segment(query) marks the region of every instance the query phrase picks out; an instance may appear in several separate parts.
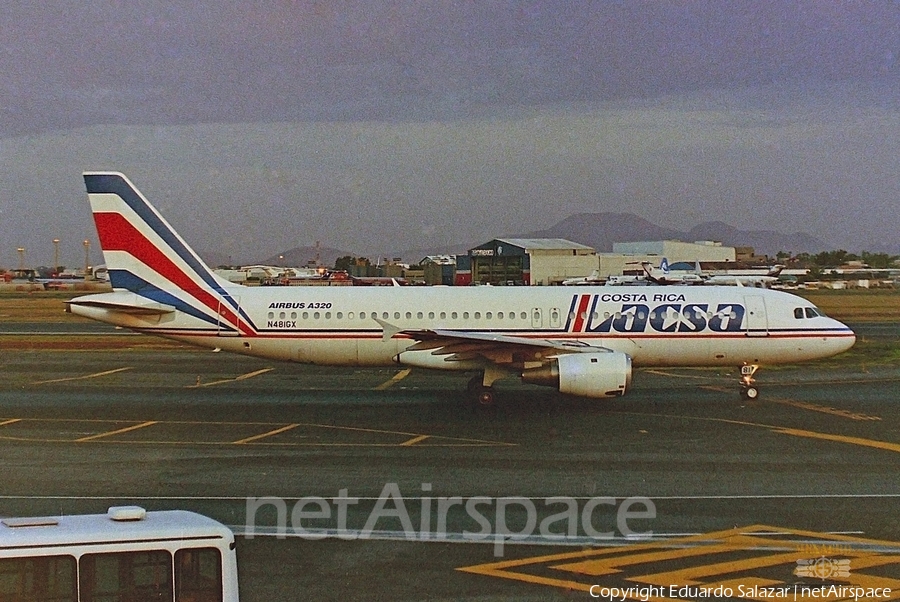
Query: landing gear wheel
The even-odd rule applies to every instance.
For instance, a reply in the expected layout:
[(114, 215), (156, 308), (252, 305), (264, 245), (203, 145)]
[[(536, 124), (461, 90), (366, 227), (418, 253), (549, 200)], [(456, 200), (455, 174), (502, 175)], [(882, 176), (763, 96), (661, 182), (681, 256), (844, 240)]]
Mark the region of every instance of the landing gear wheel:
[(489, 388), (485, 387), (478, 391), (477, 394), (476, 400), (479, 406), (484, 407), (492, 407), (495, 400), (493, 391)]
[(741, 368), (741, 397), (748, 400), (756, 400), (759, 396), (759, 389), (755, 384), (754, 374), (759, 370), (759, 365), (755, 364), (744, 364)]

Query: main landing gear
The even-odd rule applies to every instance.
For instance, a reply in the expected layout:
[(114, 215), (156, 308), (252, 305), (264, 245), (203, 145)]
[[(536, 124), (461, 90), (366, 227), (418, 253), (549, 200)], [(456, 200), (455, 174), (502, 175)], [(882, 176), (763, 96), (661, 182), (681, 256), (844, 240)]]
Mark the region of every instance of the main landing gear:
[(759, 390), (755, 383), (754, 375), (759, 370), (759, 365), (755, 364), (744, 364), (741, 368), (741, 385), (740, 392), (743, 399), (754, 400), (758, 398), (759, 394)]
[(484, 386), (482, 375), (475, 375), (469, 382), (467, 386), (467, 390), (470, 395), (473, 402), (479, 406), (492, 406), (494, 403), (494, 394), (492, 386)]
[(495, 400), (493, 385), (495, 381), (506, 376), (506, 372), (495, 370), (487, 369), (482, 373), (477, 375), (470, 379), (467, 386), (467, 390), (474, 404), (473, 408), (482, 407), (493, 407)]

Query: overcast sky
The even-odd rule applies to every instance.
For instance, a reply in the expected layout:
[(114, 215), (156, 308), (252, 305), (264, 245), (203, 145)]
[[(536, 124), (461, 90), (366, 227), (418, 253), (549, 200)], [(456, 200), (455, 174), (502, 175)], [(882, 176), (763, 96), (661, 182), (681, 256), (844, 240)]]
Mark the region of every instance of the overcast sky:
[(658, 2), (542, 1), (374, 2), (48, 0), (44, 2), (6, 0), (0, 20), (0, 266), (17, 265), (16, 247), (25, 246), (30, 264), (52, 264), (52, 238), (61, 238), (61, 262), (79, 265), (85, 237), (96, 243), (80, 173), (87, 168), (124, 170), (195, 248), (249, 261), (319, 240), (324, 245), (372, 255), (447, 244), (472, 243), (546, 227), (575, 212), (628, 211), (663, 225), (685, 229), (704, 221), (721, 220), (741, 228), (807, 232), (839, 248), (900, 251), (897, 214), (900, 201), (900, 4), (887, 2)]

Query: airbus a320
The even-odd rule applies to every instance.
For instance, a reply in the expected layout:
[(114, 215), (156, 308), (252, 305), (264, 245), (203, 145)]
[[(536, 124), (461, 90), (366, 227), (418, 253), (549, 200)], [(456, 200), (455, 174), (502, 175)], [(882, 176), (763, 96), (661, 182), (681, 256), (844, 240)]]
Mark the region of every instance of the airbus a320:
[(494, 382), (513, 375), (527, 383), (556, 387), (562, 393), (591, 398), (619, 397), (628, 391), (634, 367), (670, 366), (740, 366), (743, 376), (739, 384), (742, 395), (753, 399), (760, 393), (753, 377), (758, 365), (792, 363), (833, 356), (852, 347), (856, 336), (845, 324), (825, 316), (805, 299), (781, 291), (720, 286), (677, 286), (629, 288), (594, 286), (558, 287), (247, 287), (230, 283), (214, 274), (124, 175), (113, 172), (87, 172), (84, 179), (113, 291), (77, 297), (68, 302), (68, 311), (103, 322), (204, 347), (271, 359), (335, 366), (394, 366), (478, 372), (468, 387), (480, 404), (494, 403)]

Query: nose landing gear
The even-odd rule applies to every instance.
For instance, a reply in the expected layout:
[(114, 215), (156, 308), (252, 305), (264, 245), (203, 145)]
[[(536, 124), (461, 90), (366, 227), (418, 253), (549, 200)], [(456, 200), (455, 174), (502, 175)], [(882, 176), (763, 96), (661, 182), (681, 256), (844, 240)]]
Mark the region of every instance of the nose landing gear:
[(756, 400), (759, 395), (759, 390), (755, 383), (754, 375), (759, 370), (759, 365), (755, 364), (744, 364), (741, 368), (741, 381), (740, 393), (743, 399)]

